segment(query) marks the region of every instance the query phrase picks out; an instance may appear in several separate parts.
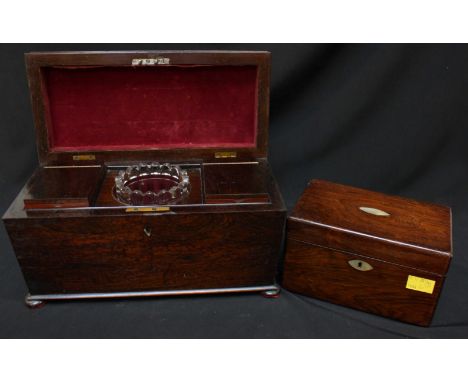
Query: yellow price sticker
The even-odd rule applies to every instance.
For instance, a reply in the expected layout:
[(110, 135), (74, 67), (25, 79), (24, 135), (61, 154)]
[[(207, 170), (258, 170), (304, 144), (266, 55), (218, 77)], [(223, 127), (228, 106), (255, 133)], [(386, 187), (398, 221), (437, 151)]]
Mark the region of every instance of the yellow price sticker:
[(409, 289), (426, 293), (431, 294), (432, 294), (435, 286), (435, 281), (430, 279), (423, 278), (411, 275), (409, 275), (407, 281), (406, 288)]

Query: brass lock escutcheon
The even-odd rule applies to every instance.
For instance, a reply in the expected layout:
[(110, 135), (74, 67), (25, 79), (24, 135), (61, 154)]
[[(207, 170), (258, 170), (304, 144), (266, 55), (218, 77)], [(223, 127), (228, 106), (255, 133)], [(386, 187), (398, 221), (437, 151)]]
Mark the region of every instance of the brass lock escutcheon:
[(353, 268), (360, 271), (369, 271), (373, 269), (373, 267), (368, 263), (362, 260), (358, 259), (354, 259), (349, 261), (348, 260), (349, 265)]

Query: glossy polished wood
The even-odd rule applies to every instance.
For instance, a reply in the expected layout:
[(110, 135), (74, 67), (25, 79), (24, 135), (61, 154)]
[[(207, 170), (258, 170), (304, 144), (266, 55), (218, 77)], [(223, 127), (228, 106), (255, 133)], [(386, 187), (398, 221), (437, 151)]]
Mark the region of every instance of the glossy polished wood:
[(268, 192), (268, 186), (267, 168), (256, 163), (250, 164), (233, 165), (229, 164), (209, 165), (204, 165), (205, 183), (205, 191), (206, 195), (224, 195), (247, 194), (264, 194)]
[(30, 191), (25, 187), (4, 215), (3, 219), (16, 255), (31, 294), (94, 293), (231, 288), (236, 287), (254, 287), (274, 284), (279, 260), (286, 212), (279, 192), (266, 162), (261, 161), (256, 165), (266, 178), (269, 203), (245, 204), (221, 200), (216, 204), (182, 204), (171, 206), (168, 212), (127, 212), (125, 205), (113, 206), (109, 194), (112, 188), (109, 173), (95, 206), (83, 208), (54, 208), (27, 210), (23, 209), (24, 197)]
[(205, 185), (205, 201), (207, 204), (228, 203), (270, 203), (268, 192), (267, 178), (266, 174), (267, 168), (256, 163), (251, 164), (233, 165), (230, 164), (210, 165), (204, 165)]
[(205, 203), (209, 204), (230, 203), (269, 203), (270, 199), (268, 194), (224, 194), (222, 195), (207, 195), (206, 198)]
[[(313, 180), (296, 205), (292, 215), (297, 220), (306, 220), (312, 223), (325, 225), (331, 228), (345, 229), (378, 238), (384, 238), (392, 241), (397, 245), (402, 243), (414, 246), (431, 253), (435, 251), (446, 253), (451, 252), (451, 229), (450, 225), (451, 213), (450, 208), (442, 206), (379, 193), (338, 184), (321, 180)], [(387, 212), (390, 216), (378, 216), (363, 212), (359, 207), (371, 207)]]
[[(449, 208), (322, 181), (316, 180), (310, 183), (288, 220), (288, 236), (282, 286), (292, 291), (358, 309), (415, 324), (426, 326), (430, 324), (451, 259), (451, 213)], [(406, 284), (409, 275), (436, 281), (434, 291), (429, 293), (407, 289)], [(364, 261), (371, 266), (370, 270), (364, 271), (351, 267), (350, 260)], [(360, 207), (367, 207), (379, 215), (364, 212)]]
[(92, 205), (98, 191), (103, 174), (103, 170), (99, 167), (84, 167), (80, 168), (39, 168), (33, 175), (26, 186), (27, 193), (24, 197), (24, 205), (26, 209), (43, 208), (84, 207), (88, 207)]
[[(133, 51), (129, 52), (55, 52), (26, 54), (26, 61), (37, 136), (37, 145), (42, 174), (46, 167), (61, 167), (66, 174), (100, 172), (100, 177), (90, 175), (82, 188), (68, 181), (61, 185), (62, 177), (44, 179), (50, 185), (42, 187), (41, 195), (53, 194), (58, 200), (66, 195), (78, 195), (82, 204), (51, 204), (46, 208), (24, 209), (25, 198), (31, 198), (31, 187), (25, 186), (2, 217), (30, 292), (36, 295), (56, 295), (64, 298), (70, 293), (86, 297), (115, 293), (124, 296), (129, 292), (139, 295), (161, 291), (205, 291), (264, 290), (275, 283), (284, 230), (286, 209), (267, 160), (270, 57), (269, 52), (179, 51)], [(49, 67), (74, 66), (129, 66), (134, 58), (153, 58), (162, 55), (170, 58), (172, 65), (257, 65), (257, 134), (255, 147), (239, 149), (221, 148), (134, 150), (83, 152), (60, 152), (49, 149), (48, 132), (51, 126), (43, 83), (42, 69)], [(187, 201), (158, 210), (129, 209), (112, 198), (116, 168), (144, 161), (152, 162), (159, 161), (190, 164), (189, 176), (193, 188)], [(237, 152), (225, 157), (217, 151)], [(84, 155), (86, 160), (74, 160), (76, 154)], [(88, 188), (97, 192), (88, 194)]]
[(278, 212), (241, 212), (225, 214), (215, 212), (196, 214), (191, 213), (127, 214), (129, 216), (105, 216), (34, 219), (29, 219), (22, 224), (6, 220), (6, 226), (31, 294), (115, 292), (173, 289), (194, 289), (253, 286), (274, 284), (280, 244), (284, 213)]
[[(288, 290), (357, 309), (407, 322), (425, 326), (430, 325), (440, 291), (444, 281), (444, 277), (418, 270), (380, 261), (375, 259), (316, 246), (293, 240), (288, 238), (287, 247), (287, 258), (283, 286)], [(409, 274), (436, 281), (434, 293), (430, 294), (412, 290), (405, 288), (407, 280)], [(354, 259), (364, 260), (374, 268), (370, 271), (360, 271), (351, 267), (348, 262)]]

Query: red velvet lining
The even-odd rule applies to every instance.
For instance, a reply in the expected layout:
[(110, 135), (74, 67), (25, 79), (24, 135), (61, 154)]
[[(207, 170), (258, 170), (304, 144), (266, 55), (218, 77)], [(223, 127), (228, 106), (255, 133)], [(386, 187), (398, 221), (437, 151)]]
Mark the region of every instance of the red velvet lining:
[(45, 68), (43, 72), (50, 114), (49, 139), (51, 151), (77, 151), (126, 150), (150, 148), (256, 147), (257, 101), (257, 68), (252, 66), (157, 66), (153, 67)]

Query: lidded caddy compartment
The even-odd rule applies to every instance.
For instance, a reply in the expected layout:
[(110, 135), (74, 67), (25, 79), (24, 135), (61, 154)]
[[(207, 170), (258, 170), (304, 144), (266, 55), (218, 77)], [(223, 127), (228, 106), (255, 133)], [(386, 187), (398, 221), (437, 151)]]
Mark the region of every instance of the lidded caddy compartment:
[(284, 269), (283, 286), (292, 291), (372, 313), (415, 324), (426, 326), (430, 324), (452, 256), (451, 211), (448, 207), (411, 200), (337, 184), (321, 180), (312, 180), (288, 219), (287, 238), (287, 249)]

